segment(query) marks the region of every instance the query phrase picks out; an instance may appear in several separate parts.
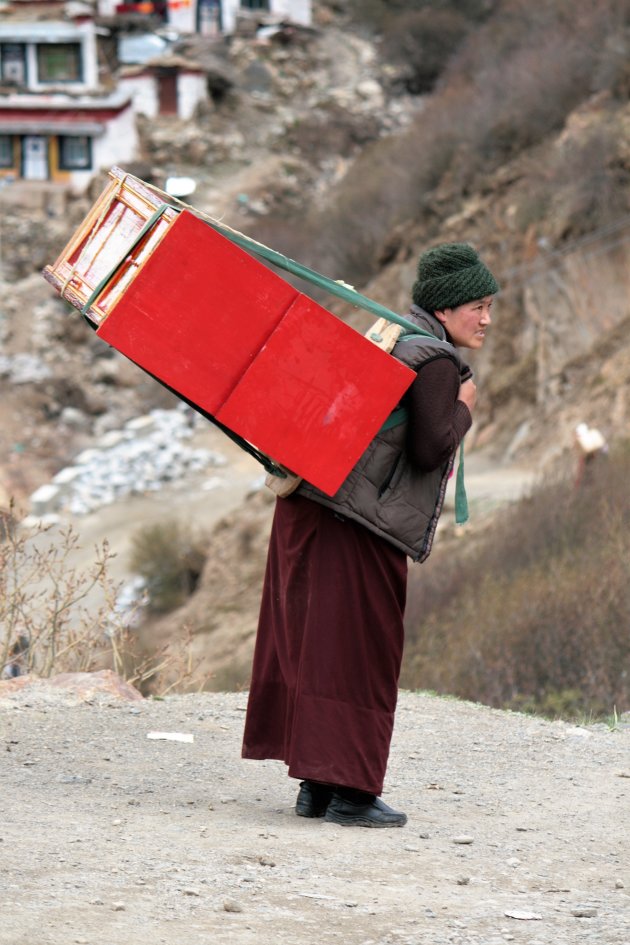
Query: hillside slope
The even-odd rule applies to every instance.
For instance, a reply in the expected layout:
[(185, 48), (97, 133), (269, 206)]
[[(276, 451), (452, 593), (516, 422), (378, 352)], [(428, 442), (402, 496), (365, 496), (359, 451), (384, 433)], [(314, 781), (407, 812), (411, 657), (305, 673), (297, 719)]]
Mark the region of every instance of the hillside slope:
[[(570, 192), (587, 184), (569, 176), (538, 210), (539, 218), (524, 229), (518, 222), (532, 213), (532, 200), (545, 172), (562, 153), (581, 152), (594, 135), (607, 135), (611, 127), (618, 129), (616, 159), (627, 175), (630, 168), (630, 106), (599, 95), (568, 115), (563, 129), (532, 152), (525, 152), (485, 179), (483, 189), (466, 199), (431, 232), (431, 242), (467, 239), (482, 250), (503, 287), (496, 303), (493, 325), (486, 346), (474, 359), (482, 391), (469, 445), (490, 446), (496, 461), (526, 458), (541, 468), (561, 458), (565, 460), (572, 446), (575, 426), (582, 421), (601, 428), (609, 440), (627, 436), (629, 419), (626, 390), (630, 374), (630, 212), (626, 188), (619, 188), (619, 211), (612, 222), (575, 239), (562, 239), (562, 229), (570, 225), (566, 214), (579, 212)], [(394, 259), (371, 283), (367, 293), (404, 311), (417, 260), (427, 243), (426, 228), (411, 226)]]
[[(530, 144), (518, 141), (519, 115), (513, 115), (514, 146), (495, 153), (484, 168), (482, 156), (489, 142), (461, 139), (442, 167), (432, 156), (431, 181), (414, 184), (412, 160), (402, 165), (400, 155), (429, 150), (441, 111), (446, 122), (457, 122), (468, 93), (461, 85), (467, 69), (484, 94), (478, 63), (470, 61), (477, 37), (481, 50), (516, 5), (507, 2), (472, 38), (432, 96), (402, 94), (393, 81), (391, 67), (381, 59), (379, 44), (345, 20), (340, 28), (328, 4), (315, 5), (320, 28), (286, 47), (237, 37), (223, 52), (233, 87), (194, 122), (156, 120), (143, 126), (145, 156), (137, 171), (162, 185), (169, 175), (190, 174), (196, 181), (195, 206), (306, 261), (321, 264), (332, 278), (353, 279), (352, 248), (374, 229), (374, 246), (361, 262), (372, 278), (361, 290), (395, 310), (406, 311), (419, 253), (440, 240), (469, 240), (479, 248), (503, 284), (493, 331), (475, 363), (483, 389), (470, 445), (491, 446), (496, 459), (524, 457), (543, 464), (570, 446), (573, 426), (582, 420), (599, 425), (610, 438), (628, 422), (624, 388), (628, 373), (625, 334), (630, 283), (630, 107), (624, 82), (613, 72), (608, 84), (562, 113), (563, 101), (554, 102), (555, 127), (540, 131)], [(0, 421), (0, 496), (14, 495), (21, 501), (95, 437), (151, 407), (173, 403), (166, 394), (86, 331), (86, 325), (29, 272), (54, 258), (89, 206), (87, 198), (61, 208), (54, 202), (35, 210), (11, 204), (11, 187), (3, 192), (2, 255), (3, 301), (0, 313)], [(364, 331), (371, 317), (327, 298), (326, 304)], [(528, 32), (510, 39), (528, 53), (541, 26), (533, 16)], [(542, 118), (526, 101), (520, 119), (524, 126)], [(468, 176), (458, 150), (477, 147)], [(555, 75), (549, 77), (549, 96), (559, 95)], [(498, 137), (497, 129), (485, 132), (491, 142)], [(505, 78), (519, 90), (516, 74)]]
[[(510, 477), (513, 462), (528, 476), (573, 467), (573, 429), (582, 420), (600, 427), (609, 441), (627, 435), (630, 368), (630, 113), (626, 50), (628, 39), (627, 5), (550, 2), (534, 7), (510, 0), (486, 6), (496, 11), (451, 61), (429, 96), (402, 94), (378, 40), (346, 19), (349, 2), (316, 4), (318, 29), (287, 46), (238, 37), (223, 52), (233, 88), (191, 123), (158, 120), (143, 127), (145, 158), (135, 170), (162, 185), (169, 174), (190, 174), (197, 182), (195, 205), (307, 262), (318, 263), (331, 277), (348, 279), (359, 262), (371, 277), (361, 290), (392, 308), (405, 312), (419, 252), (441, 240), (469, 240), (478, 247), (502, 282), (493, 329), (474, 363), (479, 383), (479, 402), (467, 449), (485, 468)], [(57, 299), (33, 268), (54, 257), (87, 209), (89, 199), (39, 212), (7, 205), (10, 189), (3, 191), (2, 243), (4, 279), (0, 315), (0, 506), (12, 496), (25, 506), (31, 493), (98, 439), (155, 406), (174, 406), (173, 397), (93, 336), (80, 317)], [(144, 627), (146, 639), (192, 633), (216, 686), (245, 682), (271, 508), (261, 497), (234, 511), (211, 539), (212, 553), (199, 588), (186, 607)], [(204, 520), (220, 519), (221, 491), (194, 496), (186, 508), (184, 481), (176, 503), (169, 506), (169, 493), (139, 506), (126, 506), (129, 532), (120, 542), (125, 551), (149, 504), (156, 519), (164, 513), (160, 501), (185, 520), (205, 501), (214, 508)], [(325, 303), (363, 332), (372, 321), (371, 316), (328, 299)], [(414, 176), (429, 151), (432, 162), (424, 175)], [(370, 253), (362, 251), (365, 234), (372, 238)], [(549, 43), (538, 43), (542, 27)]]

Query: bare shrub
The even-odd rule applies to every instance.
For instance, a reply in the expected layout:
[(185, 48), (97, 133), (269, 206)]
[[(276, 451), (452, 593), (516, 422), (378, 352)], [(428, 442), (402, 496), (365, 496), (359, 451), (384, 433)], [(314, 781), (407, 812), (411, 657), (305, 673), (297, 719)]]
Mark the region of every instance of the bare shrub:
[(330, 103), (326, 106), (298, 117), (293, 125), (288, 129), (283, 142), (284, 147), (295, 149), (309, 156), (310, 160), (320, 160), (331, 154), (343, 156), (351, 155), (357, 148), (378, 137), (378, 126), (375, 116), (357, 116), (335, 103)]
[(0, 676), (7, 678), (29, 674), (44, 678), (67, 672), (88, 672), (109, 668), (145, 694), (161, 695), (168, 691), (203, 687), (193, 670), (190, 632), (147, 654), (137, 633), (134, 612), (120, 613), (117, 604), (120, 587), (109, 577), (109, 566), (113, 556), (106, 541), (95, 548), (93, 563), (86, 568), (77, 568), (73, 562), (80, 548), (77, 534), (70, 525), (54, 531), (52, 526), (43, 525), (30, 532), (23, 532), (13, 504), (0, 518)]
[(386, 59), (400, 67), (404, 88), (412, 94), (424, 94), (432, 89), (450, 59), (471, 27), (464, 15), (452, 10), (437, 11), (426, 8), (420, 11), (405, 13), (396, 18), (390, 27), (383, 33), (382, 52)]
[(106, 541), (95, 549), (94, 564), (86, 570), (77, 570), (70, 561), (78, 546), (78, 537), (71, 527), (66, 527), (53, 537), (50, 527), (42, 526), (30, 534), (21, 530), (12, 504), (9, 516), (5, 516), (0, 537), (0, 669), (5, 677), (31, 673), (44, 677), (63, 671), (87, 671), (108, 664), (118, 671), (120, 667), (118, 657), (125, 648), (121, 635), (124, 629), (116, 620), (114, 604), (117, 588), (109, 577), (108, 568), (112, 555)]
[(423, 13), (428, 18), (432, 15), (455, 14), (473, 23), (483, 20), (496, 6), (496, 0), (351, 0), (349, 7), (351, 17), (355, 25), (363, 25), (370, 30), (386, 36), (397, 29), (399, 20), (411, 14)]
[(613, 220), (617, 219), (621, 210), (620, 195), (627, 191), (630, 180), (630, 168), (626, 168), (618, 156), (619, 137), (617, 128), (605, 127), (601, 121), (596, 130), (580, 137), (578, 142), (571, 140), (557, 152), (556, 160), (548, 170), (547, 177), (557, 196), (553, 204), (556, 239), (574, 239), (587, 234)]
[(502, 516), (500, 523), (473, 550), (441, 562), (440, 583), (433, 589), (420, 574), (410, 587), (407, 651), (403, 685), (431, 689), (502, 707), (533, 708), (552, 713), (571, 703), (571, 712), (598, 714), (630, 708), (630, 639), (626, 631), (630, 620), (630, 511), (625, 500), (630, 464), (629, 452), (622, 448), (595, 468), (594, 475), (579, 488), (567, 480), (541, 487)]
[(133, 571), (144, 579), (148, 598), (148, 609), (160, 613), (166, 613), (180, 606), (195, 590), (205, 562), (206, 555), (202, 540), (188, 527), (176, 520), (167, 521), (142, 528), (133, 536), (130, 565)]
[[(588, 0), (547, 0), (535, 5), (526, 0), (505, 0), (464, 40), (444, 71), (435, 90), (406, 131), (365, 145), (346, 175), (331, 189), (325, 203), (276, 223), (268, 219), (255, 225), (253, 235), (332, 277), (363, 286), (378, 270), (390, 232), (405, 223), (421, 223), (430, 239), (433, 221), (440, 219), (445, 203), (471, 193), (488, 174), (523, 150), (534, 146), (563, 127), (569, 113), (601, 87), (607, 75), (616, 77), (622, 70), (618, 45), (612, 41), (623, 16), (616, 0), (595, 4)], [(521, 215), (523, 228), (548, 211), (547, 196), (566, 188), (566, 205), (562, 211), (572, 234), (577, 222), (605, 220), (623, 183), (620, 165), (608, 144), (598, 159), (595, 144), (581, 146), (581, 154), (573, 159), (576, 174), (583, 166), (589, 176), (583, 187), (571, 187), (560, 157), (555, 178), (553, 168), (543, 168), (535, 205)], [(401, 11), (404, 5), (370, 4), (373, 17)], [(454, 17), (459, 7), (447, 3), (429, 7), (434, 15)], [(405, 9), (419, 16), (430, 5), (419, 3)], [(489, 11), (480, 7), (475, 14), (481, 21)]]
[(407, 175), (408, 166), (397, 159), (404, 144), (398, 137), (391, 137), (369, 144), (354, 162), (351, 173), (332, 189), (324, 205), (318, 203), (308, 212), (292, 219), (260, 221), (249, 229), (255, 238), (332, 277), (359, 284), (373, 274), (378, 247), (393, 224), (403, 213), (404, 204), (409, 212), (412, 184)]
[(599, 66), (595, 78), (597, 90), (610, 90), (615, 97), (622, 101), (626, 101), (630, 96), (630, 22), (630, 13), (626, 5), (625, 20), (621, 15), (622, 4), (620, 2), (619, 27), (610, 33), (607, 37), (602, 50)]
[(462, 95), (453, 118), (457, 121), (461, 145), (457, 152), (454, 170), (460, 189), (465, 190), (479, 172), (493, 168), (500, 162), (541, 141), (549, 134), (561, 128), (568, 113), (592, 93), (596, 85), (595, 76), (600, 66), (601, 50), (609, 24), (605, 3), (599, 9), (580, 1), (573, 7), (573, 17), (569, 17), (562, 3), (544, 4), (534, 10), (529, 3), (524, 10), (518, 0), (506, 5), (503, 15), (495, 17), (484, 27), (475, 32), (474, 39), (451, 65), (444, 80), (460, 88)]
[(343, 272), (348, 272), (353, 281), (363, 282), (375, 268), (375, 254), (384, 236), (403, 212), (403, 204), (409, 209), (418, 202), (413, 195), (414, 174), (409, 174), (409, 165), (399, 159), (404, 143), (399, 138), (383, 139), (364, 151), (354, 164), (352, 171), (333, 192), (326, 206), (308, 218), (311, 229), (319, 232), (319, 248), (331, 271), (338, 272), (339, 258), (343, 259)]

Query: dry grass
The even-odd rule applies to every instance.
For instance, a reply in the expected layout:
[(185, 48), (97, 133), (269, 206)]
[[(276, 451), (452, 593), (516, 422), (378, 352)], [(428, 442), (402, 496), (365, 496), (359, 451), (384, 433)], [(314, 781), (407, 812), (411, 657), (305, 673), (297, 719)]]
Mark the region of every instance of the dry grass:
[[(13, 505), (3, 519), (0, 537), (0, 665), (6, 674), (32, 673), (46, 677), (61, 671), (86, 671), (93, 668), (107, 650), (112, 651), (111, 640), (116, 631), (112, 623), (116, 590), (108, 576), (108, 566), (111, 556), (106, 542), (96, 549), (93, 566), (83, 573), (70, 566), (69, 561), (78, 544), (78, 537), (70, 527), (61, 530), (54, 540), (47, 540), (48, 527), (40, 527), (33, 533), (25, 533), (19, 528)], [(87, 600), (96, 594), (100, 596), (100, 607), (87, 609)]]
[(51, 526), (42, 525), (33, 531), (24, 531), (19, 524), (21, 517), (12, 504), (0, 519), (0, 675), (6, 678), (21, 675), (47, 677), (67, 672), (87, 672), (109, 668), (144, 692), (162, 693), (155, 683), (169, 669), (169, 689), (190, 685), (193, 669), (190, 653), (190, 635), (182, 635), (178, 643), (148, 655), (140, 647), (133, 614), (119, 612), (116, 604), (120, 587), (111, 580), (109, 570), (112, 555), (106, 541), (95, 548), (93, 564), (85, 569), (77, 568), (71, 563), (79, 546), (79, 537), (70, 525), (53, 534)]
[[(363, 286), (377, 271), (389, 233), (405, 221), (422, 222), (429, 235), (441, 212), (436, 193), (455, 202), (475, 191), (491, 172), (526, 149), (535, 147), (562, 129), (570, 112), (603, 88), (620, 95), (627, 79), (628, 3), (608, 0), (595, 4), (588, 0), (547, 0), (536, 5), (522, 0), (507, 0), (497, 5), (473, 4), (465, 15), (467, 36), (457, 46), (456, 54), (441, 53), (443, 68), (433, 94), (410, 128), (395, 136), (366, 143), (351, 169), (333, 189), (325, 203), (294, 219), (260, 221), (253, 235), (333, 277)], [(606, 142), (588, 141), (558, 156), (557, 165), (542, 168), (537, 205), (522, 214), (522, 229), (548, 210), (550, 194), (561, 203), (567, 238), (592, 229), (620, 214), (619, 195), (629, 175), (617, 154), (619, 145), (612, 130)], [(392, 5), (374, 2), (362, 9), (362, 15), (383, 30), (383, 16), (392, 34), (409, 14), (409, 4)], [(440, 4), (439, 17), (449, 19), (452, 35), (458, 34), (462, 5)], [(417, 3), (413, 17), (428, 17), (429, 4)]]
[(566, 480), (541, 487), (506, 513), (479, 545), (441, 562), (438, 582), (427, 581), (421, 573), (411, 586), (408, 613), (408, 641), (403, 686), (449, 693), (498, 707), (527, 708), (550, 714), (602, 715), (630, 709), (630, 640), (627, 630), (630, 620), (630, 511), (626, 500), (630, 461), (630, 452), (627, 448), (603, 458), (579, 487)]
[(163, 522), (145, 527), (136, 532), (132, 539), (131, 570), (143, 578), (147, 592), (149, 609), (156, 613), (166, 613), (182, 605), (195, 590), (205, 563), (206, 555), (203, 539), (174, 518)]

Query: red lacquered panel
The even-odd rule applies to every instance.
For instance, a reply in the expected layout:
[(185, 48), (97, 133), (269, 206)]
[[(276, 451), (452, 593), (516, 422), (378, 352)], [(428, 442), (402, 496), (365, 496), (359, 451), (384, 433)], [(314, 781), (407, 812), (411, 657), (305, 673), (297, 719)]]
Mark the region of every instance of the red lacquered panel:
[(233, 390), (298, 294), (297, 290), (188, 211), (182, 211), (97, 331), (101, 338), (185, 398), (214, 415)]
[(308, 297), (300, 294), (217, 415), (217, 419), (281, 463), (329, 494), (335, 492), (413, 380), (415, 373), (381, 350)]

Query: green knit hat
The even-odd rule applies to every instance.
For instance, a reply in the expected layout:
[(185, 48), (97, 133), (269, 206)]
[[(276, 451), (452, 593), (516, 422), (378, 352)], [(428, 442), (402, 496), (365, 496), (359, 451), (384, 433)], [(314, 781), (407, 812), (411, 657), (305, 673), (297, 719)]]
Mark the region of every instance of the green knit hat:
[(444, 243), (430, 249), (421, 255), (418, 264), (417, 279), (412, 288), (412, 299), (415, 304), (429, 312), (451, 308), (498, 293), (499, 286), (492, 274), (482, 262), (473, 247), (465, 243)]

